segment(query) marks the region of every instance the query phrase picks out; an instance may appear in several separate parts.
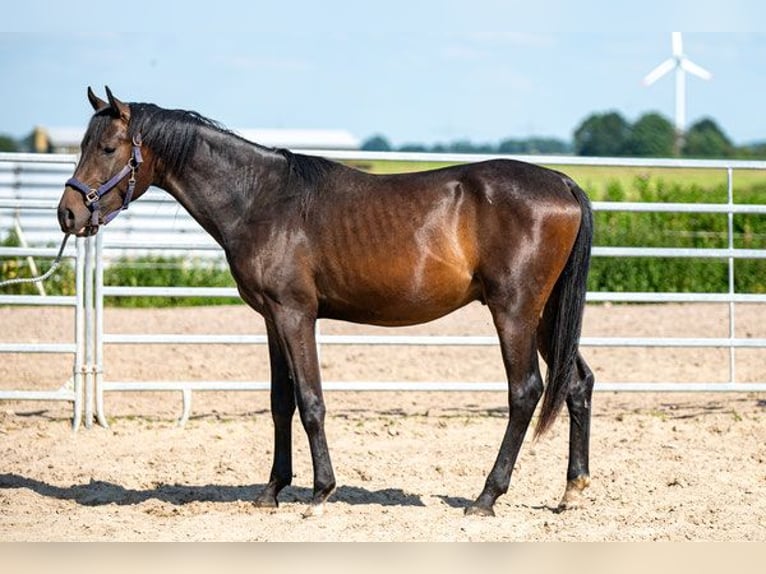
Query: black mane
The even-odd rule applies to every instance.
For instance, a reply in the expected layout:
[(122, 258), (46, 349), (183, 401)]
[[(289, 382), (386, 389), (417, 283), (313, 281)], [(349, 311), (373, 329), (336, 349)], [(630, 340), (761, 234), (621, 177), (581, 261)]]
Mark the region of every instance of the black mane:
[(322, 157), (294, 153), (286, 149), (281, 148), (274, 151), (281, 155), (287, 160), (290, 180), (290, 183), (299, 183), (314, 191), (318, 188), (319, 184), (331, 170), (339, 165), (337, 163)]
[(152, 104), (130, 103), (131, 119), (129, 125), (129, 135), (133, 137), (140, 134), (143, 142), (164, 160), (166, 168), (173, 173), (177, 173), (183, 166), (189, 157), (194, 153), (198, 139), (195, 135), (200, 128), (209, 128), (238, 137), (219, 123), (193, 111), (170, 109), (164, 109)]
[[(321, 187), (321, 183), (330, 171), (339, 166), (336, 162), (320, 157), (294, 153), (287, 149), (269, 148), (243, 138), (217, 122), (193, 111), (162, 108), (154, 104), (144, 103), (130, 103), (130, 119), (128, 127), (128, 135), (132, 138), (140, 134), (142, 142), (161, 158), (165, 167), (169, 172), (178, 174), (193, 154), (200, 139), (197, 132), (201, 129), (211, 129), (230, 136), (264, 151), (284, 158), (287, 166), (287, 179), (285, 187), (282, 191), (287, 193), (284, 197), (301, 196), (302, 211), (306, 212)], [(113, 117), (114, 111), (110, 108), (105, 108), (94, 115), (83, 143), (84, 147), (89, 145), (91, 141), (99, 141), (101, 134)]]
[(144, 143), (163, 159), (167, 168), (172, 172), (178, 172), (194, 151), (198, 140), (194, 133), (200, 128), (209, 128), (239, 139), (257, 147), (275, 152), (286, 159), (291, 183), (302, 183), (310, 189), (315, 190), (320, 180), (337, 164), (324, 158), (294, 153), (286, 149), (271, 149), (242, 138), (219, 123), (193, 111), (160, 108), (154, 104), (132, 103), (129, 130), (130, 137), (140, 134)]

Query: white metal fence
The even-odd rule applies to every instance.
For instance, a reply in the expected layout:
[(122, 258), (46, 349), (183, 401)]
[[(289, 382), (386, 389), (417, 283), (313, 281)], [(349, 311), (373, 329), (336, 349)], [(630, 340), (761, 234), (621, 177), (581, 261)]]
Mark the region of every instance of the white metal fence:
[[(113, 391), (173, 390), (183, 393), (183, 422), (189, 415), (193, 390), (264, 390), (269, 386), (267, 381), (241, 382), (215, 381), (124, 381), (104, 379), (104, 345), (173, 344), (266, 344), (264, 335), (194, 335), (161, 333), (121, 334), (104, 331), (104, 297), (149, 296), (186, 297), (190, 296), (237, 297), (235, 288), (139, 287), (103, 284), (103, 267), (116, 256), (154, 251), (183, 255), (222, 257), (220, 249), (173, 199), (158, 190), (152, 190), (94, 238), (77, 241), (78, 296), (56, 303), (42, 295), (26, 299), (0, 295), (0, 305), (72, 304), (79, 314), (77, 333), (83, 333), (74, 346), (49, 350), (74, 352), (75, 387), (66, 397), (74, 402), (76, 425), (83, 410), (86, 427), (95, 419), (106, 425), (103, 393)], [(518, 158), (546, 165), (584, 165), (642, 167), (702, 168), (725, 173), (728, 184), (728, 203), (671, 204), (667, 203), (593, 202), (596, 211), (721, 213), (728, 218), (728, 247), (720, 249), (599, 247), (593, 249), (593, 257), (671, 257), (714, 258), (729, 261), (729, 289), (723, 293), (588, 293), (589, 302), (646, 303), (681, 302), (695, 303), (714, 302), (728, 305), (728, 337), (582, 337), (583, 347), (670, 348), (728, 348), (729, 376), (726, 382), (699, 381), (694, 383), (597, 381), (596, 390), (649, 391), (766, 391), (766, 374), (756, 382), (737, 382), (736, 349), (760, 349), (766, 358), (766, 339), (736, 336), (736, 308), (741, 303), (766, 303), (766, 295), (736, 293), (734, 281), (734, 261), (741, 258), (766, 258), (766, 250), (735, 248), (733, 218), (740, 213), (766, 215), (766, 206), (736, 203), (736, 173), (745, 170), (762, 170), (766, 178), (766, 162), (681, 160), (648, 160), (538, 156)], [(53, 211), (64, 182), (70, 173), (75, 157), (50, 158), (51, 164), (69, 167), (44, 198), (28, 196), (19, 168), (30, 156), (0, 153), (0, 235), (4, 235), (10, 219), (30, 227), (47, 242), (60, 236)], [(318, 333), (318, 345), (496, 346), (495, 336), (335, 336)], [(327, 381), (323, 386), (330, 390), (506, 390), (505, 382), (449, 382), (358, 381), (353, 383)], [(461, 162), (483, 160), (490, 156), (326, 151), (319, 150), (312, 153), (339, 160), (369, 161), (380, 160), (437, 162)], [(0, 256), (51, 256), (52, 248), (44, 252), (4, 248)], [(31, 348), (0, 344), (0, 352), (36, 352)], [(47, 398), (20, 395), (0, 390), (0, 398)], [(26, 210), (49, 210), (43, 216), (26, 216)], [(42, 156), (34, 156), (33, 165), (44, 166)], [(17, 210), (12, 219), (9, 210)]]
[[(11, 231), (16, 233), (20, 247), (0, 247), (0, 258), (25, 257), (34, 273), (38, 273), (36, 261), (40, 259), (53, 259), (59, 249), (46, 244), (57, 241), (59, 234), (51, 233), (56, 224), (55, 212), (63, 182), (72, 174), (76, 160), (74, 156), (45, 156), (37, 154), (0, 154), (0, 241)], [(74, 328), (69, 342), (49, 342), (43, 341), (9, 342), (2, 325), (0, 325), (0, 355), (15, 353), (48, 355), (53, 354), (72, 355), (72, 371), (62, 373), (62, 385), (55, 390), (24, 389), (22, 384), (4, 380), (0, 390), (0, 400), (35, 400), (72, 402), (73, 408), (73, 425), (75, 429), (80, 425), (82, 413), (83, 385), (88, 368), (85, 363), (86, 339), (86, 313), (84, 299), (85, 239), (77, 239), (74, 243), (70, 242), (64, 254), (65, 258), (74, 259), (75, 279), (75, 294), (70, 296), (51, 296), (46, 294), (44, 285), (38, 285), (38, 295), (9, 295), (0, 290), (0, 306), (34, 306), (68, 307), (72, 309)]]

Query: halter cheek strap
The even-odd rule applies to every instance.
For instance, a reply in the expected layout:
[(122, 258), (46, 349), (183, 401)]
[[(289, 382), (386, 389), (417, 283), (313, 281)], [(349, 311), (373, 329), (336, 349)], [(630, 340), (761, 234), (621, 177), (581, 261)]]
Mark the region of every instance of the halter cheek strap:
[(100, 201), (103, 196), (117, 186), (123, 179), (129, 175), (128, 186), (120, 209), (109, 214), (104, 220), (104, 224), (108, 223), (122, 211), (127, 210), (135, 189), (136, 182), (135, 173), (143, 161), (141, 150), (141, 138), (140, 135), (133, 137), (131, 158), (123, 168), (106, 182), (97, 188), (91, 188), (73, 176), (64, 185), (69, 186), (83, 194), (86, 207), (91, 211), (91, 225), (96, 228), (99, 224), (100, 212)]

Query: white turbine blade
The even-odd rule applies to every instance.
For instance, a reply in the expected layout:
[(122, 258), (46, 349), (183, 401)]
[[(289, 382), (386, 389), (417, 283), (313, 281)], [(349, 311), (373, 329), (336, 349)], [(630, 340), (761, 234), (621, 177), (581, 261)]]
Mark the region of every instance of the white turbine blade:
[(681, 67), (686, 71), (703, 79), (708, 80), (712, 78), (712, 73), (691, 61), (685, 58), (683, 58), (680, 63)]
[(676, 65), (676, 60), (672, 58), (666, 60), (659, 65), (645, 76), (643, 80), (644, 85), (648, 86), (652, 84), (664, 75), (671, 71)]
[(672, 32), (672, 45), (673, 55), (676, 57), (681, 57), (683, 54), (682, 37), (681, 32)]

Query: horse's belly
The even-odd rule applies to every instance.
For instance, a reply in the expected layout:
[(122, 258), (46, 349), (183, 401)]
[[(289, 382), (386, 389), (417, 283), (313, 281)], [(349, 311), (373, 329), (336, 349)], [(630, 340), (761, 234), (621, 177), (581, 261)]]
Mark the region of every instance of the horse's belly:
[(408, 285), (394, 286), (384, 280), (378, 285), (367, 284), (358, 289), (337, 291), (320, 299), (319, 313), (321, 317), (382, 326), (403, 326), (423, 323), (437, 319), (454, 311), (477, 299), (481, 299), (481, 291), (479, 283), (470, 279), (426, 286)]

